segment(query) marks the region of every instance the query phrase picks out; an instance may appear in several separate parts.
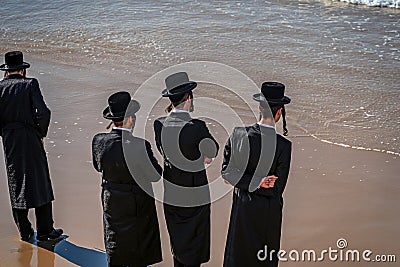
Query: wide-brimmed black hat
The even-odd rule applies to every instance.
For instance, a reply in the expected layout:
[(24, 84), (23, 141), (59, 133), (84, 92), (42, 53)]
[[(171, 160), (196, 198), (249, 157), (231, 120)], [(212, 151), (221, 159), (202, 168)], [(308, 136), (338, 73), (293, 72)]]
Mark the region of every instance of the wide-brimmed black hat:
[(112, 94), (108, 99), (108, 105), (103, 112), (103, 117), (110, 120), (117, 121), (121, 121), (126, 117), (134, 115), (140, 108), (140, 104), (138, 101), (131, 99), (130, 93), (123, 91)]
[(261, 89), (261, 93), (255, 94), (253, 95), (253, 99), (261, 103), (267, 103), (270, 105), (281, 105), (288, 104), (292, 101), (291, 100), (290, 98), (284, 95), (285, 89), (285, 85), (281, 83), (277, 82), (264, 82), (262, 85)]
[(21, 69), (25, 69), (30, 67), (30, 64), (26, 62), (23, 61), (23, 53), (19, 51), (10, 51), (12, 52), (7, 52), (5, 55), (5, 64), (3, 64), (0, 66), (0, 70), (3, 71), (17, 70)]
[(172, 97), (182, 95), (193, 90), (193, 89), (197, 87), (197, 83), (193, 81), (190, 81), (187, 73), (185, 72), (179, 72), (168, 76), (165, 80), (166, 87), (167, 88), (162, 91), (162, 97)]

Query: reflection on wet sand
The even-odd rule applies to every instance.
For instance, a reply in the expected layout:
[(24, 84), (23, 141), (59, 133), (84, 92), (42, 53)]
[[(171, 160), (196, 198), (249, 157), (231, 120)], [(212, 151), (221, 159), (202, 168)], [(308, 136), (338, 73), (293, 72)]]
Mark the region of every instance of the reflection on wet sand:
[(25, 242), (21, 242), (20, 246), (18, 250), (18, 262), (20, 266), (31, 266), (30, 263), (32, 259), (33, 253), (33, 247), (29, 244)]
[[(54, 253), (50, 253), (42, 249), (38, 249), (37, 252), (37, 266), (40, 267), (38, 266), (54, 267), (55, 265), (55, 255)], [(42, 242), (37, 244), (38, 247), (45, 248), (41, 245), (43, 245), (46, 243), (50, 243), (48, 242)], [(55, 244), (56, 245), (53, 241), (52, 247), (54, 248)]]

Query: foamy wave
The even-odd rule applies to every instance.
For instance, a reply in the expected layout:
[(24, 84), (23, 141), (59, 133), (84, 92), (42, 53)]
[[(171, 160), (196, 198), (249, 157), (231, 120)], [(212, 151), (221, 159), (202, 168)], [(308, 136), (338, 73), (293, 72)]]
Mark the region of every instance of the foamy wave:
[(372, 151), (384, 153), (397, 156), (400, 156), (400, 153), (382, 149), (371, 148), (367, 148), (359, 146), (354, 146), (346, 144), (335, 142), (324, 139), (322, 139), (315, 135), (312, 135), (310, 136), (322, 142), (334, 145), (343, 147), (348, 148), (359, 150)]
[(329, 144), (346, 148), (354, 149), (359, 150), (372, 151), (377, 152), (384, 153), (396, 156), (400, 156), (400, 152), (398, 152), (382, 149), (375, 148), (371, 148), (353, 145), (346, 144), (333, 141), (325, 139), (322, 138), (322, 135), (318, 134), (311, 133), (311, 132), (299, 124), (294, 121), (293, 124), (299, 129), (305, 133), (303, 134), (291, 134), (290, 137), (311, 137), (321, 142)]
[(360, 4), (369, 6), (380, 7), (385, 7), (400, 8), (400, 0), (340, 0), (341, 2), (345, 2), (355, 4)]

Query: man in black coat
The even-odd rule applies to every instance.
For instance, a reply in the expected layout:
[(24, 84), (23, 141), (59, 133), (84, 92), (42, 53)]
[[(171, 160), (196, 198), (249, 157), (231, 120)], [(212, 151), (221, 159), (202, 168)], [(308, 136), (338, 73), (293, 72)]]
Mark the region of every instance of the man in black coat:
[(223, 267), (262, 266), (276, 267), (278, 263), (278, 253), (280, 246), (283, 200), (282, 194), (287, 182), (291, 158), (291, 142), (275, 132), (274, 124), (283, 116), (284, 135), (287, 134), (284, 105), (290, 103), (290, 99), (284, 95), (284, 85), (276, 82), (265, 82), (262, 86), (262, 93), (254, 95), (253, 99), (259, 102), (260, 121), (252, 126), (235, 128), (225, 147), (222, 169), (222, 177), (235, 186), (229, 228), (226, 244)]
[(180, 72), (168, 76), (165, 81), (167, 88), (162, 93), (162, 97), (169, 97), (171, 103), (167, 110), (169, 112), (168, 116), (159, 118), (154, 122), (155, 139), (157, 147), (164, 157), (164, 169), (163, 173), (164, 183), (164, 212), (174, 260), (174, 267), (197, 266), (210, 260), (210, 199), (207, 176), (204, 164), (209, 163), (218, 153), (218, 144), (210, 133), (204, 121), (191, 118), (189, 111), (193, 110), (193, 98), (192, 91), (198, 84), (190, 81), (186, 72)]
[(4, 79), (0, 83), (0, 135), (2, 136), (8, 180), (9, 192), (14, 220), (18, 228), (22, 241), (28, 241), (33, 237), (34, 231), (28, 217), (29, 208), (35, 208), (37, 231), (37, 239), (41, 241), (59, 238), (62, 234), (62, 229), (53, 229), (52, 203), (54, 199), (43, 139), (47, 135), (50, 119), (50, 112), (43, 99), (37, 79), (31, 78), (26, 78), (26, 69), (31, 66), (23, 60), (23, 52), (13, 51), (5, 54), (5, 64), (0, 66), (0, 70), (5, 71)]
[(128, 92), (117, 92), (109, 97), (109, 105), (103, 112), (104, 118), (111, 120), (114, 126), (110, 133), (101, 133), (94, 136), (92, 144), (93, 165), (96, 170), (102, 173), (102, 192), (101, 196), (103, 209), (104, 237), (109, 266), (125, 266), (144, 267), (162, 261), (161, 245), (158, 220), (152, 190), (152, 183), (161, 179), (162, 169), (153, 155), (150, 143), (144, 139), (132, 136), (132, 132), (136, 119), (135, 113), (139, 110), (140, 106), (138, 102), (132, 99)]

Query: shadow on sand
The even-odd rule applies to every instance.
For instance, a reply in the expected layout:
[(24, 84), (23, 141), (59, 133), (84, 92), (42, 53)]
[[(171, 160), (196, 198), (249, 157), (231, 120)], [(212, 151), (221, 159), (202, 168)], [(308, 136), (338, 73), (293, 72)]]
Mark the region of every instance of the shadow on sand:
[[(47, 241), (37, 242), (35, 237), (30, 243), (35, 246), (42, 248), (57, 255), (70, 262), (79, 266), (85, 267), (89, 267), (98, 266), (98, 267), (107, 266), (107, 257), (105, 253), (97, 250), (91, 249), (86, 248), (78, 246), (66, 240), (69, 237), (63, 234), (62, 238), (52, 241)], [(45, 266), (54, 266), (54, 256), (53, 258), (53, 263), (48, 264)]]

